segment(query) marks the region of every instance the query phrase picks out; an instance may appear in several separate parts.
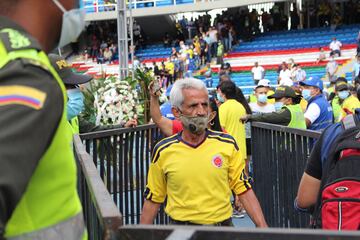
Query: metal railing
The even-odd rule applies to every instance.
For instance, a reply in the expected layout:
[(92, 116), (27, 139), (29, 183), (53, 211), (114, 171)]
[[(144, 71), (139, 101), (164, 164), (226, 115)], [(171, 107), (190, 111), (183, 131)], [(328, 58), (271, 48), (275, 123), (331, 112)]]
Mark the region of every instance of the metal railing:
[[(123, 216), (123, 224), (139, 224), (141, 212), (144, 200), (144, 192), (147, 180), (146, 178), (151, 158), (152, 149), (158, 140), (162, 137), (159, 131), (154, 124), (148, 124), (133, 128), (125, 128), (82, 134), (81, 137), (85, 144), (86, 150), (92, 157), (92, 159), (113, 200), (119, 209)], [(168, 219), (162, 206), (156, 219), (155, 223), (160, 224), (166, 224)]]
[(251, 129), (252, 135), (251, 148), (254, 173), (254, 188), (263, 210), (266, 220), (271, 227), (294, 228), (307, 227), (309, 224), (309, 215), (298, 213), (293, 206), (300, 180), (308, 157), (311, 151), (311, 147), (316, 139), (320, 136), (320, 132), (291, 128), (272, 124), (253, 122)]
[(356, 240), (360, 238), (360, 234), (359, 231), (345, 231), (341, 232), (337, 231), (310, 230), (304, 229), (249, 229), (225, 227), (211, 227), (161, 226), (126, 226), (119, 229), (117, 240), (136, 240), (140, 239), (153, 240), (213, 240), (273, 240), (282, 240), (286, 239), (297, 240)]
[[(282, 239), (303, 240), (318, 240), (322, 239), (343, 240), (360, 239), (360, 232), (350, 231), (346, 232), (298, 229), (252, 229), (221, 227), (182, 226), (146, 225), (129, 225), (121, 226), (121, 216), (113, 201), (113, 199), (123, 214), (124, 223), (138, 223), (148, 167), (150, 162), (150, 153), (154, 145), (161, 137), (155, 125), (150, 124), (133, 128), (109, 130), (81, 135), (84, 146), (77, 135), (74, 140), (74, 151), (79, 164), (79, 191), (84, 209), (85, 217), (89, 234), (89, 239), (116, 239), (131, 240), (135, 239), (158, 240), (166, 239), (171, 240), (187, 239), (198, 240), (228, 239), (249, 240), (261, 239), (274, 240)], [(301, 227), (301, 224), (306, 224), (307, 219), (291, 211), (293, 205), (292, 201), (293, 197), (307, 157), (310, 152), (309, 142), (319, 137), (320, 133), (311, 131), (295, 129), (264, 123), (252, 123), (252, 145), (254, 166), (255, 190), (264, 210), (269, 226), (294, 227)], [(167, 224), (167, 219), (162, 209), (158, 216), (157, 223)], [(92, 153), (92, 160), (88, 154)], [(106, 188), (101, 180), (105, 182)]]
[(99, 176), (98, 172), (89, 155), (86, 151), (78, 135), (74, 137), (74, 154), (77, 161), (78, 169), (78, 191), (83, 208), (84, 218), (88, 233), (89, 240), (103, 240), (113, 239), (117, 230), (122, 224), (122, 218), (116, 206), (112, 200), (109, 193), (105, 187), (103, 181)]
[[(174, 6), (184, 4), (192, 4), (200, 2), (212, 2), (215, 0), (132, 0), (131, 4), (132, 8), (133, 9), (146, 8), (153, 7)], [(82, 6), (88, 14), (89, 13), (98, 12), (115, 11), (117, 7), (117, 2), (116, 0), (112, 1), (109, 1), (109, 3), (105, 3), (107, 2), (103, 0), (83, 0)], [(127, 1), (127, 6), (129, 6), (130, 2), (131, 1)]]

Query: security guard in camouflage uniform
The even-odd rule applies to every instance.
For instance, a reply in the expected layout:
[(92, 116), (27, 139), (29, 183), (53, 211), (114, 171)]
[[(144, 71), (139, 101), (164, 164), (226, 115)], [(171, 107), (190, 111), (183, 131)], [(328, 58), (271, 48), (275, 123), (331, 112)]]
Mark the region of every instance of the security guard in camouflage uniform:
[(276, 112), (268, 113), (264, 113), (253, 115), (247, 115), (241, 118), (242, 121), (252, 121), (265, 122), (275, 124), (282, 125), (294, 128), (306, 129), (306, 125), (305, 121), (304, 114), (299, 104), (302, 96), (298, 96), (292, 88), (288, 86), (279, 86), (276, 90), (274, 94), (269, 96), (270, 99), (275, 99), (275, 106)]
[(1, 0), (0, 6), (0, 150), (0, 239), (61, 239), (86, 239), (86, 231), (84, 225), (81, 205), (76, 187), (76, 166), (71, 146), (72, 135), (68, 128), (66, 116), (66, 103), (67, 99), (64, 86), (60, 78), (49, 62), (46, 53), (58, 46), (63, 46), (68, 43), (81, 32), (83, 24), (83, 15), (74, 9), (76, 0), (16, 0)]

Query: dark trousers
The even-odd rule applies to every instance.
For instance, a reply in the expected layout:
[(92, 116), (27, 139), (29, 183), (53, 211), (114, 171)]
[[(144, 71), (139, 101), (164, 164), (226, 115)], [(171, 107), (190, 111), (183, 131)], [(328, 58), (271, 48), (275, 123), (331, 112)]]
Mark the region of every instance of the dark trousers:
[(341, 51), (339, 50), (334, 50), (330, 52), (330, 56), (335, 56), (333, 55), (338, 54), (339, 58), (341, 55)]
[(170, 224), (173, 225), (184, 225), (201, 226), (226, 226), (233, 227), (232, 219), (230, 218), (218, 223), (211, 224), (207, 225), (193, 223), (189, 221), (181, 221), (175, 220), (171, 218), (170, 219)]

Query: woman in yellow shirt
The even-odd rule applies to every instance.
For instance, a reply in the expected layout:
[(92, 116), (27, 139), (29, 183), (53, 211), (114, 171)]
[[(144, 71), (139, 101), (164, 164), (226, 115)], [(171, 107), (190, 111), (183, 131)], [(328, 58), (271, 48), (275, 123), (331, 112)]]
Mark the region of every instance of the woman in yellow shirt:
[(245, 159), (247, 155), (245, 127), (244, 123), (240, 120), (243, 116), (247, 114), (251, 114), (251, 110), (244, 96), (239, 88), (233, 82), (229, 81), (223, 81), (219, 86), (217, 95), (219, 102), (223, 102), (219, 108), (219, 113), (220, 123), (223, 129), (228, 133), (234, 137), (242, 152)]

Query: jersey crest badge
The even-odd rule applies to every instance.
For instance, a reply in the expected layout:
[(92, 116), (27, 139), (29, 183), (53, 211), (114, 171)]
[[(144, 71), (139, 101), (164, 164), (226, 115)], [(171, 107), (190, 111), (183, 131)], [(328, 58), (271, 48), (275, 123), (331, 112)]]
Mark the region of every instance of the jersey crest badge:
[(221, 168), (223, 164), (223, 160), (221, 156), (217, 155), (212, 158), (212, 163), (215, 167), (220, 168)]

